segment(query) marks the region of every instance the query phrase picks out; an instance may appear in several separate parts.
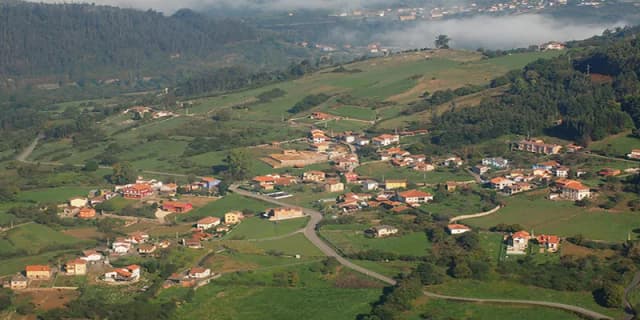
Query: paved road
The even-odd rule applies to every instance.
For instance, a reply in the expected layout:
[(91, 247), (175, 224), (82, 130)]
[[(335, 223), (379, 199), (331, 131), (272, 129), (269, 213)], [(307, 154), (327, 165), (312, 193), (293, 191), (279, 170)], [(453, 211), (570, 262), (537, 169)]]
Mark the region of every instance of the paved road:
[[(353, 263), (341, 256), (330, 246), (322, 240), (319, 237), (316, 232), (316, 226), (322, 219), (322, 213), (316, 210), (306, 208), (302, 208), (306, 215), (310, 216), (309, 221), (304, 229), (303, 233), (307, 239), (311, 242), (327, 256), (336, 258), (339, 263), (351, 269), (391, 285), (395, 285), (396, 281), (393, 279), (362, 267)], [(298, 207), (271, 198), (240, 189), (236, 185), (232, 185), (229, 189), (233, 192), (248, 197), (257, 199), (284, 207)]]
[(576, 306), (552, 302), (542, 301), (523, 300), (501, 299), (485, 299), (461, 297), (442, 295), (425, 291), (424, 294), (429, 297), (464, 302), (484, 303), (507, 304), (532, 305), (559, 309), (571, 312), (594, 319), (613, 319), (610, 317), (591, 310)]
[[(336, 258), (339, 263), (346, 267), (391, 285), (395, 285), (396, 281), (391, 278), (362, 267), (353, 263), (341, 256), (330, 246), (319, 237), (316, 232), (316, 227), (322, 218), (322, 213), (316, 210), (306, 208), (302, 208), (305, 214), (309, 215), (310, 219), (303, 232), (306, 238), (310, 241), (327, 256)], [(591, 310), (576, 306), (552, 302), (528, 300), (490, 299), (469, 298), (465, 297), (447, 296), (425, 291), (424, 294), (429, 297), (457, 301), (480, 303), (515, 304), (539, 306), (554, 308), (576, 313), (594, 319), (612, 319), (612, 318)], [(260, 200), (280, 206), (285, 207), (298, 207), (274, 199), (241, 189), (236, 185), (232, 185), (229, 189), (233, 192), (244, 196)]]
[(624, 318), (626, 320), (631, 320), (636, 318), (636, 311), (634, 310), (634, 306), (629, 302), (628, 297), (629, 293), (639, 285), (640, 285), (640, 271), (636, 272), (632, 280), (626, 288), (625, 287), (624, 294), (624, 298), (625, 310), (626, 314)]

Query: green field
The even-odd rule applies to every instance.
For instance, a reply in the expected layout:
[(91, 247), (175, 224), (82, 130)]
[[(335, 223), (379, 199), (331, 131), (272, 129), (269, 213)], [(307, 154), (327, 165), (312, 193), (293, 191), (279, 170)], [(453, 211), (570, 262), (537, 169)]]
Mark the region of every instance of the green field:
[(34, 223), (29, 223), (6, 232), (4, 239), (0, 240), (4, 242), (0, 250), (7, 252), (25, 251), (28, 254), (35, 254), (43, 252), (45, 250), (56, 250), (60, 248), (65, 248), (82, 246), (83, 243), (89, 245), (91, 244), (86, 242), (52, 229), (46, 226)]
[(264, 202), (245, 197), (235, 194), (228, 194), (222, 198), (211, 202), (202, 207), (193, 210), (185, 214), (177, 216), (179, 220), (184, 220), (193, 221), (199, 218), (207, 216), (223, 217), (226, 212), (233, 211), (238, 211), (249, 210), (257, 213), (262, 212), (271, 206)]
[(594, 142), (590, 145), (589, 144), (589, 149), (603, 153), (613, 156), (622, 157), (626, 157), (626, 154), (630, 153), (632, 149), (640, 149), (640, 139), (633, 137), (628, 133), (620, 134), (608, 137), (602, 140)]
[(314, 320), (336, 319), (353, 320), (358, 314), (367, 312), (371, 309), (369, 304), (375, 301), (381, 293), (379, 289), (348, 289), (307, 287), (303, 288), (293, 288), (229, 286), (220, 286), (213, 284), (197, 290), (193, 301), (180, 307), (174, 319), (209, 319), (213, 313), (216, 319), (222, 320), (229, 319), (257, 320), (268, 319), (299, 319), (303, 314), (305, 319)]
[(443, 183), (449, 181), (469, 181), (473, 179), (467, 172), (461, 169), (440, 169), (430, 172), (423, 173), (409, 168), (394, 167), (394, 166), (387, 162), (375, 162), (377, 163), (366, 164), (356, 168), (356, 171), (359, 175), (372, 178), (380, 181), (384, 181), (384, 179), (406, 179), (411, 183), (423, 183), (432, 184)]
[(265, 241), (253, 242), (257, 247), (266, 251), (270, 250), (289, 255), (299, 255), (307, 257), (314, 257), (324, 256), (322, 252), (310, 242), (305, 237), (303, 234), (299, 233), (284, 238)]
[(256, 217), (252, 217), (244, 220), (225, 237), (225, 239), (258, 239), (276, 237), (286, 235), (303, 228), (307, 224), (308, 218), (299, 218), (274, 222)]
[(69, 199), (76, 196), (82, 196), (86, 197), (88, 193), (92, 188), (90, 187), (58, 187), (54, 188), (33, 190), (26, 191), (19, 193), (17, 201), (44, 203), (52, 203), (50, 202), (59, 203), (65, 202)]
[(520, 320), (537, 320), (542, 319), (565, 320), (576, 320), (583, 319), (578, 316), (568, 312), (547, 308), (521, 306), (500, 304), (479, 304), (460, 302), (456, 302), (439, 299), (429, 299), (425, 303), (418, 306), (405, 318), (409, 320), (418, 320), (427, 318), (434, 320), (447, 320), (451, 319), (464, 320), (482, 320), (511, 319), (515, 316)]
[(611, 309), (600, 306), (595, 302), (591, 292), (578, 292), (558, 291), (530, 286), (521, 285), (516, 283), (505, 281), (487, 281), (465, 280), (452, 280), (443, 284), (429, 287), (431, 291), (442, 294), (478, 298), (497, 299), (501, 298), (508, 299), (527, 299), (532, 300), (556, 302), (579, 306), (618, 318), (622, 315), (622, 310), (618, 309)]
[(545, 193), (533, 193), (531, 194), (523, 194), (511, 197), (505, 199), (506, 206), (494, 214), (480, 218), (465, 220), (464, 222), (474, 227), (479, 227), (487, 229), (500, 223), (515, 224), (520, 224), (528, 230), (533, 230), (537, 234), (543, 233), (556, 234), (562, 236), (573, 236), (582, 233), (587, 239), (610, 241), (624, 241), (633, 229), (640, 227), (640, 220), (634, 212), (618, 212), (612, 213), (598, 208), (590, 209), (580, 208), (570, 201), (553, 201), (545, 199)]
[(364, 236), (362, 225), (352, 225), (352, 228), (347, 229), (347, 226), (343, 225), (337, 230), (333, 228), (329, 225), (321, 229), (320, 234), (334, 246), (338, 248), (346, 254), (375, 249), (386, 252), (392, 252), (398, 254), (402, 254), (419, 256), (423, 256), (427, 254), (427, 250), (430, 248), (430, 244), (424, 232), (415, 232), (397, 236), (393, 236), (385, 238), (368, 238)]

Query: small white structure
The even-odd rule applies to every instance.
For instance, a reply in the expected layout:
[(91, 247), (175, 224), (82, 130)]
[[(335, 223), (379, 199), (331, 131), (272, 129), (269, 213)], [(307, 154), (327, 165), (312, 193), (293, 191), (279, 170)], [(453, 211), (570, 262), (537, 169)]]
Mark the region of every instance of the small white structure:
[(220, 218), (214, 217), (206, 217), (197, 221), (196, 226), (197, 229), (206, 230), (210, 229), (216, 226), (220, 225), (221, 221)]
[(395, 227), (387, 225), (383, 225), (379, 226), (373, 227), (369, 231), (372, 232), (376, 238), (381, 238), (393, 235), (394, 234), (398, 233), (398, 229)]
[(472, 230), (471, 228), (465, 225), (459, 224), (449, 224), (447, 227), (448, 232), (452, 235), (462, 234), (468, 232)]

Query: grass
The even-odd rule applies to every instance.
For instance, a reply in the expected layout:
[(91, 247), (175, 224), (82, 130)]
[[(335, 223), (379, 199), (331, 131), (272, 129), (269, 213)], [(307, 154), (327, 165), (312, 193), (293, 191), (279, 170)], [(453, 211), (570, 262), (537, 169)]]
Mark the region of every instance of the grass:
[(375, 120), (376, 112), (372, 109), (354, 106), (337, 106), (335, 107), (331, 107), (325, 110), (328, 113), (338, 116), (350, 118), (370, 121)]
[(356, 168), (356, 171), (359, 175), (369, 177), (381, 181), (385, 179), (406, 179), (411, 183), (423, 183), (432, 184), (443, 183), (449, 181), (468, 181), (473, 179), (468, 173), (463, 170), (454, 169), (453, 171), (446, 169), (440, 169), (430, 172), (424, 173), (408, 168), (393, 167), (389, 162), (377, 162), (375, 163), (366, 164)]
[(255, 244), (257, 247), (266, 251), (273, 250), (288, 255), (295, 255), (299, 254), (302, 256), (324, 256), (322, 252), (305, 238), (303, 234), (298, 233), (291, 236), (280, 239), (256, 242)]
[(488, 202), (484, 202), (480, 196), (480, 195), (474, 193), (464, 194), (460, 192), (453, 192), (451, 193), (447, 193), (447, 197), (445, 200), (438, 202), (432, 202), (424, 206), (424, 209), (433, 214), (449, 217), (453, 216), (483, 212), (486, 206), (491, 206)]
[(350, 320), (355, 318), (358, 314), (367, 312), (371, 309), (369, 304), (375, 301), (380, 294), (380, 289), (353, 289), (319, 288), (308, 287), (304, 288), (287, 288), (232, 286), (221, 286), (213, 284), (203, 287), (196, 291), (193, 301), (180, 307), (176, 313), (175, 319), (189, 319), (208, 318), (215, 313), (215, 318), (220, 320), (231, 319), (255, 320), (270, 319), (299, 319), (303, 314), (305, 319), (312, 320), (321, 319)]
[[(18, 227), (7, 232), (5, 238), (6, 240), (13, 250), (21, 250), (29, 254), (36, 254), (44, 251), (45, 250), (55, 250), (58, 248), (65, 248), (74, 247), (86, 243), (91, 243), (86, 241), (82, 241), (76, 238), (50, 228), (46, 226), (34, 223), (19, 226)], [(6, 246), (4, 250), (9, 250)]]
[(611, 136), (599, 141), (594, 142), (588, 147), (592, 150), (620, 157), (626, 157), (626, 154), (630, 153), (632, 149), (636, 149), (640, 148), (640, 139), (636, 138), (632, 136), (627, 132), (620, 134)]
[(274, 222), (259, 218), (253, 217), (244, 220), (224, 238), (227, 239), (234, 239), (238, 240), (249, 239), (259, 239), (275, 237), (286, 235), (303, 228), (307, 224), (308, 218), (299, 218)]
[(349, 230), (333, 230), (321, 229), (321, 235), (336, 247), (346, 254), (369, 250), (378, 250), (386, 252), (391, 252), (404, 255), (426, 256), (430, 244), (424, 232), (414, 232), (399, 236), (395, 236), (384, 238), (368, 238), (364, 236), (363, 229), (357, 227), (360, 225), (354, 225), (354, 228)]
[(413, 320), (425, 319), (426, 315), (428, 319), (437, 320), (446, 320), (454, 318), (460, 320), (481, 320), (510, 319), (517, 315), (517, 319), (522, 320), (555, 319), (553, 320), (576, 320), (583, 319), (578, 316), (568, 312), (548, 308), (521, 306), (499, 304), (480, 304), (450, 301), (439, 299), (424, 299), (419, 301), (419, 305), (415, 307), (413, 311), (408, 314), (404, 319)]
[(394, 277), (400, 274), (408, 274), (417, 266), (418, 262), (404, 261), (399, 260), (387, 261), (379, 261), (357, 260), (350, 260), (355, 264), (368, 269), (372, 270), (376, 272), (390, 277)]
[(621, 309), (610, 309), (602, 307), (595, 302), (591, 292), (577, 292), (559, 291), (530, 286), (523, 285), (507, 281), (487, 281), (465, 280), (452, 280), (443, 284), (429, 287), (431, 291), (447, 295), (453, 295), (467, 297), (494, 299), (502, 298), (511, 299), (526, 299), (564, 303), (579, 306), (618, 318), (622, 315)]
[(45, 253), (38, 255), (20, 257), (12, 258), (3, 258), (0, 264), (0, 276), (10, 275), (24, 270), (24, 266), (32, 264), (50, 264), (52, 265), (57, 263), (57, 258), (65, 255), (70, 254), (77, 253), (77, 250), (62, 250), (60, 251), (49, 251)]
[(18, 194), (17, 200), (26, 202), (47, 203), (55, 202), (58, 203), (67, 201), (70, 198), (77, 196), (86, 196), (91, 189), (90, 187), (58, 187), (54, 188), (43, 189), (24, 191)]
[(271, 206), (267, 203), (235, 194), (229, 194), (220, 199), (209, 203), (202, 207), (193, 210), (186, 214), (177, 216), (179, 220), (188, 220), (192, 221), (202, 217), (209, 216), (223, 217), (225, 213), (236, 210), (240, 211), (247, 210), (258, 213), (262, 212)]
[(570, 201), (553, 201), (545, 199), (545, 192), (535, 192), (505, 198), (506, 206), (493, 215), (464, 221), (474, 227), (479, 227), (487, 229), (500, 223), (515, 224), (520, 224), (528, 230), (533, 229), (536, 234), (545, 233), (554, 234), (562, 236), (573, 236), (581, 233), (588, 239), (619, 242), (626, 240), (629, 232), (636, 228), (640, 227), (640, 221), (635, 213), (627, 212), (609, 212), (599, 208), (588, 209), (580, 208)]

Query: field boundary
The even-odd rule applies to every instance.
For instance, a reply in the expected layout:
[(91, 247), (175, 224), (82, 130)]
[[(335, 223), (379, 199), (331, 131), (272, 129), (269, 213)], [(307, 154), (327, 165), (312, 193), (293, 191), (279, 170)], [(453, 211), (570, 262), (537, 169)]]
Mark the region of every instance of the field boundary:
[(452, 223), (463, 220), (481, 217), (487, 216), (492, 214), (496, 212), (502, 208), (504, 206), (500, 205), (499, 205), (494, 208), (488, 211), (483, 212), (474, 214), (455, 216), (457, 217), (452, 217), (448, 222)]

